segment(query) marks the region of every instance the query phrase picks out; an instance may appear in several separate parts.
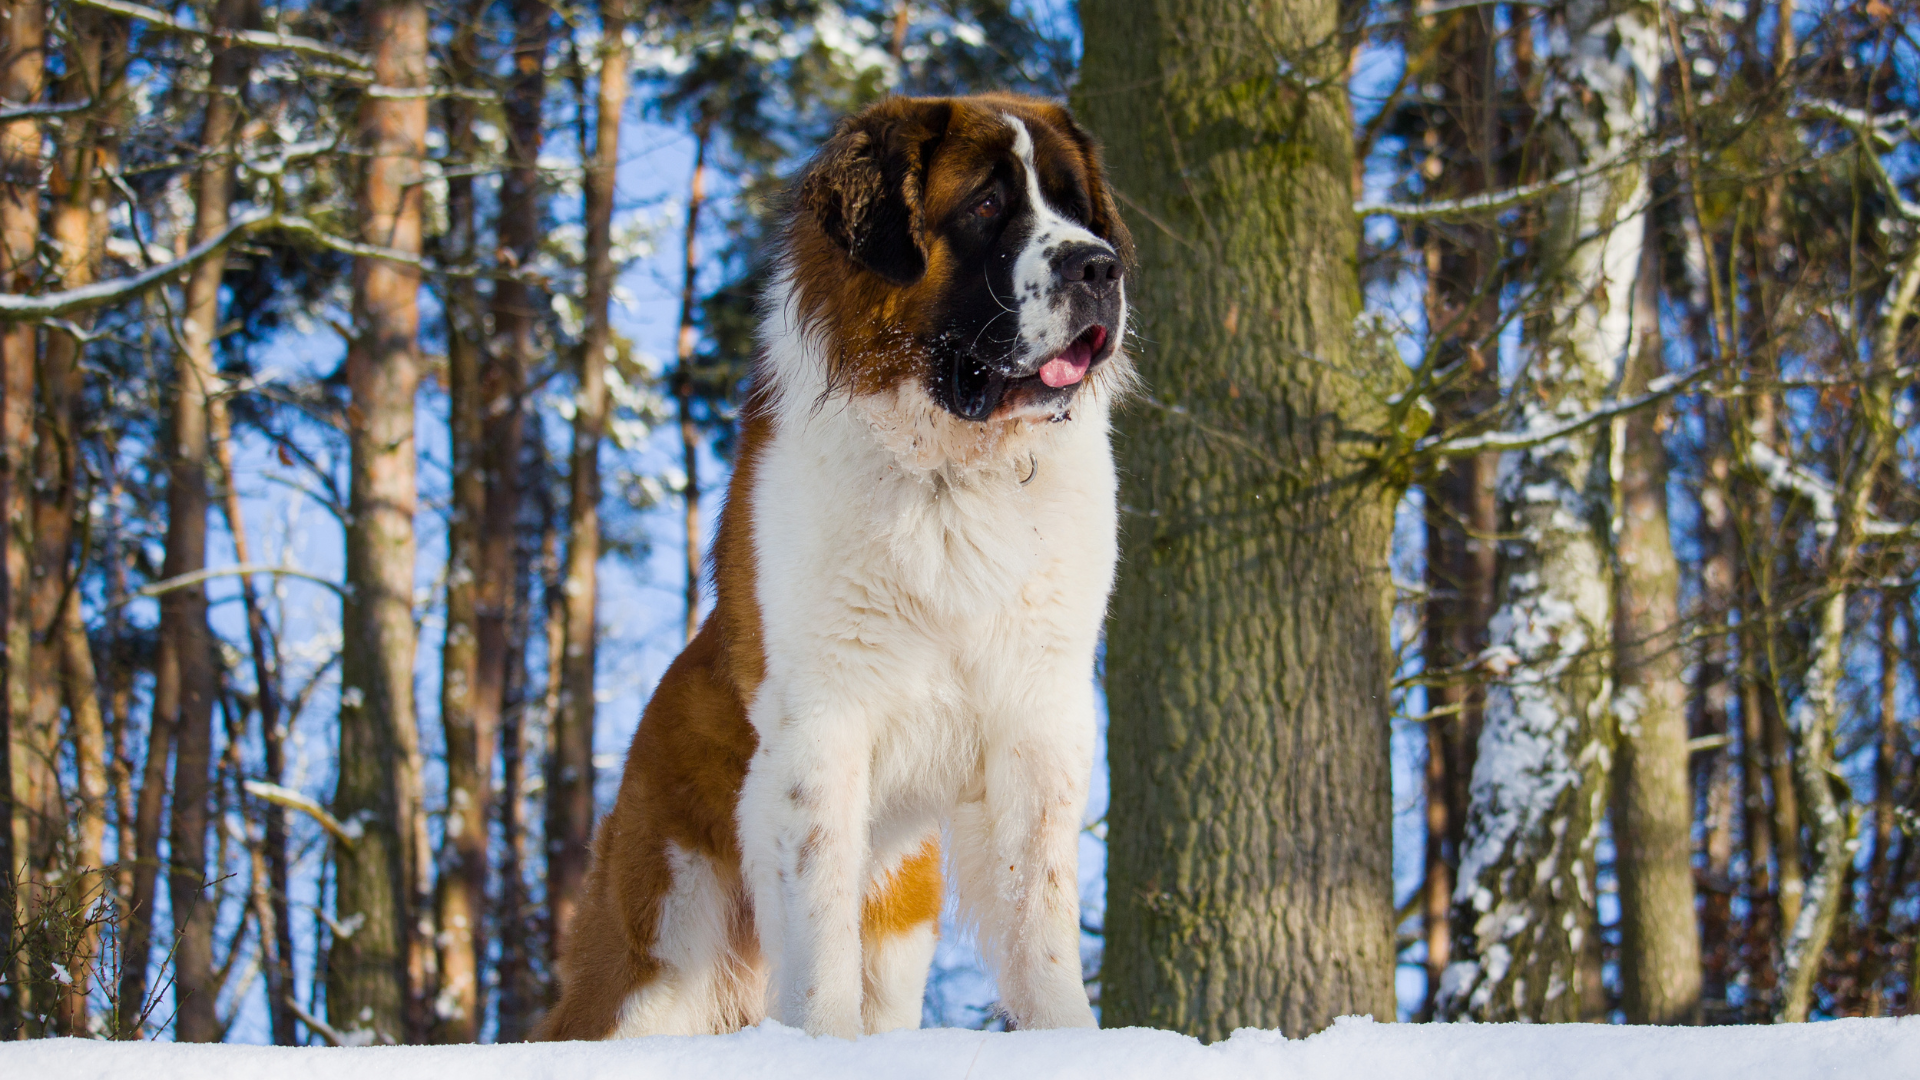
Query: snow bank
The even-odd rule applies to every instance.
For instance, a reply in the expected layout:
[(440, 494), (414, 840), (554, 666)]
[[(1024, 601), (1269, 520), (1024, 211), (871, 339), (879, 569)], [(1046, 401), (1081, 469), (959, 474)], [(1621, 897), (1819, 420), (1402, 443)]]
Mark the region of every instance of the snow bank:
[(61, 1040), (0, 1045), (0, 1075), (10, 1080), (113, 1078), (117, 1080), (359, 1080), (404, 1076), (408, 1080), (852, 1080), (985, 1080), (1051, 1077), (1091, 1080), (1240, 1080), (1523, 1080), (1691, 1080), (1840, 1077), (1850, 1080), (1910, 1080), (1920, 1076), (1920, 1016), (1782, 1026), (1663, 1029), (1598, 1026), (1446, 1025), (1380, 1024), (1352, 1017), (1309, 1039), (1289, 1040), (1270, 1032), (1243, 1029), (1226, 1042), (1207, 1047), (1183, 1036), (1154, 1030), (988, 1033), (951, 1029), (900, 1032), (853, 1042), (807, 1036), (772, 1024), (721, 1037), (661, 1037), (612, 1043), (340, 1049), (138, 1044)]

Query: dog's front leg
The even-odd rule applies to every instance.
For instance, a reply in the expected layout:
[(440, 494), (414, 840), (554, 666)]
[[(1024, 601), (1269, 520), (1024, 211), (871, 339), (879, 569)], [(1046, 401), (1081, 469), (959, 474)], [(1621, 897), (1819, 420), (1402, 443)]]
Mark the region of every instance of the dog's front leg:
[(1017, 1028), (1092, 1027), (1094, 1020), (1081, 975), (1077, 853), (1090, 769), (1093, 726), (1091, 691), (1074, 688), (1054, 706), (1019, 710), (1025, 730), (991, 742), (986, 754), (983, 799), (960, 806), (954, 818), (955, 867), (963, 902), (980, 925), (982, 942), (996, 971), (1004, 1009)]
[(859, 725), (817, 712), (802, 718), (783, 717), (761, 729), (761, 744), (751, 762), (740, 800), (739, 823), (745, 866), (754, 892), (756, 920), (764, 953), (773, 964), (770, 1011), (778, 1020), (809, 1032), (853, 1038), (862, 1033), (862, 958), (859, 920), (866, 859), (870, 750)]

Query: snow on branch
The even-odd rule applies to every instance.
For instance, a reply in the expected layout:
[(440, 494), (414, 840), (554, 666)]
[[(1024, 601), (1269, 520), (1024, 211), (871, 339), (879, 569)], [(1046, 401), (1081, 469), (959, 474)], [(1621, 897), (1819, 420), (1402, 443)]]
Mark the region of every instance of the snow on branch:
[(1823, 100), (1800, 102), (1796, 110), (1802, 113), (1836, 121), (1852, 131), (1866, 152), (1864, 156), (1880, 187), (1899, 216), (1909, 221), (1920, 222), (1920, 204), (1905, 198), (1880, 157), (1876, 143), (1889, 142), (1887, 129), (1913, 124), (1913, 119), (1904, 113), (1877, 118), (1862, 110)]
[(0, 99), (0, 122), (62, 115), (84, 111), (92, 106), (92, 98), (75, 102), (21, 104)]
[(339, 582), (294, 567), (249, 563), (202, 569), (151, 583), (137, 590), (133, 595), (137, 597), (152, 598), (180, 589), (194, 586), (215, 578), (230, 576), (248, 576), (261, 573), (297, 578), (319, 584), (344, 597), (348, 587)]
[(186, 24), (157, 9), (125, 0), (70, 0), (76, 5), (140, 20), (153, 26), (179, 33), (228, 42), (236, 42), (260, 48), (291, 52), (334, 61), (360, 71), (371, 70), (371, 61), (360, 54), (307, 37), (254, 30), (209, 28)]
[[(1791, 460), (1763, 442), (1755, 440), (1748, 451), (1748, 462), (1769, 487), (1779, 493), (1804, 498), (1813, 509), (1816, 535), (1824, 539), (1833, 537), (1838, 529), (1838, 506), (1839, 493), (1832, 483)], [(1920, 530), (1920, 524), (1899, 524), (1868, 514), (1859, 524), (1860, 536), (1872, 538), (1885, 538), (1913, 534)]]
[(248, 793), (269, 803), (300, 811), (310, 816), (345, 846), (351, 846), (364, 833), (357, 820), (349, 825), (340, 821), (315, 800), (298, 791), (278, 785), (256, 780), (246, 780), (243, 786)]
[(1637, 410), (1684, 391), (1710, 374), (1711, 369), (1701, 368), (1685, 373), (1674, 373), (1653, 380), (1645, 393), (1626, 399), (1609, 403), (1586, 413), (1542, 426), (1515, 431), (1500, 431), (1452, 439), (1441, 436), (1430, 436), (1415, 444), (1413, 453), (1445, 457), (1469, 456), (1483, 453), (1525, 449), (1551, 442), (1589, 427)]
[(1456, 199), (1419, 203), (1355, 203), (1354, 212), (1358, 217), (1387, 216), (1410, 221), (1480, 215), (1509, 209), (1641, 158), (1661, 156), (1679, 147), (1682, 141), (1674, 138), (1647, 148), (1632, 149), (1591, 164), (1570, 168), (1536, 183)]
[(272, 213), (260, 212), (240, 217), (219, 233), (195, 246), (179, 258), (136, 274), (51, 293), (33, 295), (0, 293), (0, 321), (43, 321), (104, 306), (129, 298), (195, 267), (206, 259), (219, 254), (236, 237), (272, 225), (276, 219)]
[(1780, 493), (1799, 496), (1807, 500), (1812, 508), (1816, 523), (1816, 533), (1823, 538), (1831, 537), (1837, 531), (1837, 492), (1829, 482), (1798, 465), (1763, 442), (1756, 439), (1748, 451), (1748, 462), (1769, 487)]
[(295, 216), (281, 216), (275, 223), (277, 229), (306, 239), (323, 248), (358, 257), (379, 259), (419, 268), (424, 273), (447, 278), (485, 278), (495, 280), (516, 280), (543, 287), (550, 283), (544, 275), (528, 270), (508, 270), (495, 267), (465, 266), (436, 264), (420, 256), (389, 248), (344, 238), (329, 232), (309, 219)]

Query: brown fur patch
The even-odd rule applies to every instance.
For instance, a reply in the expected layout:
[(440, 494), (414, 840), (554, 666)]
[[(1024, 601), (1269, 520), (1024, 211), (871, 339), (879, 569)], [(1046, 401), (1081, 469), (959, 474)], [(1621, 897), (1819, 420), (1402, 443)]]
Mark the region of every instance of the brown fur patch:
[(536, 1040), (600, 1039), (610, 1035), (626, 997), (657, 976), (659, 965), (653, 955), (662, 904), (673, 883), (666, 853), (669, 842), (705, 856), (736, 898), (734, 950), (757, 950), (735, 833), (734, 808), (756, 741), (745, 710), (764, 673), (759, 614), (753, 595), (755, 572), (748, 491), (771, 430), (763, 413), (751, 404), (743, 421), (740, 447), (713, 554), (718, 591), (714, 612), (663, 677), (632, 740), (615, 806), (596, 831), (593, 865), (568, 951), (559, 964), (560, 999), (535, 1032)]
[(940, 868), (940, 849), (938, 841), (930, 839), (869, 890), (863, 901), (861, 916), (861, 932), (864, 941), (871, 942), (906, 932), (938, 919), (943, 899), (943, 883)]

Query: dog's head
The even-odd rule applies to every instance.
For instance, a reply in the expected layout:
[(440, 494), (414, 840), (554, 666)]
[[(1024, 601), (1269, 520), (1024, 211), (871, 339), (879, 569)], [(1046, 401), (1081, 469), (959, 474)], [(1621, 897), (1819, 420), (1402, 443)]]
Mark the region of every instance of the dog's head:
[(799, 183), (789, 235), (795, 292), (805, 317), (826, 332), (830, 384), (858, 393), (882, 392), (916, 379), (941, 408), (965, 421), (1061, 418), (1085, 386), (1125, 379), (1112, 368), (1126, 320), (1123, 275), (1132, 257), (1131, 242), (1104, 179), (1098, 149), (1062, 106), (1013, 94), (949, 99), (888, 99), (844, 121), (808, 167)]

